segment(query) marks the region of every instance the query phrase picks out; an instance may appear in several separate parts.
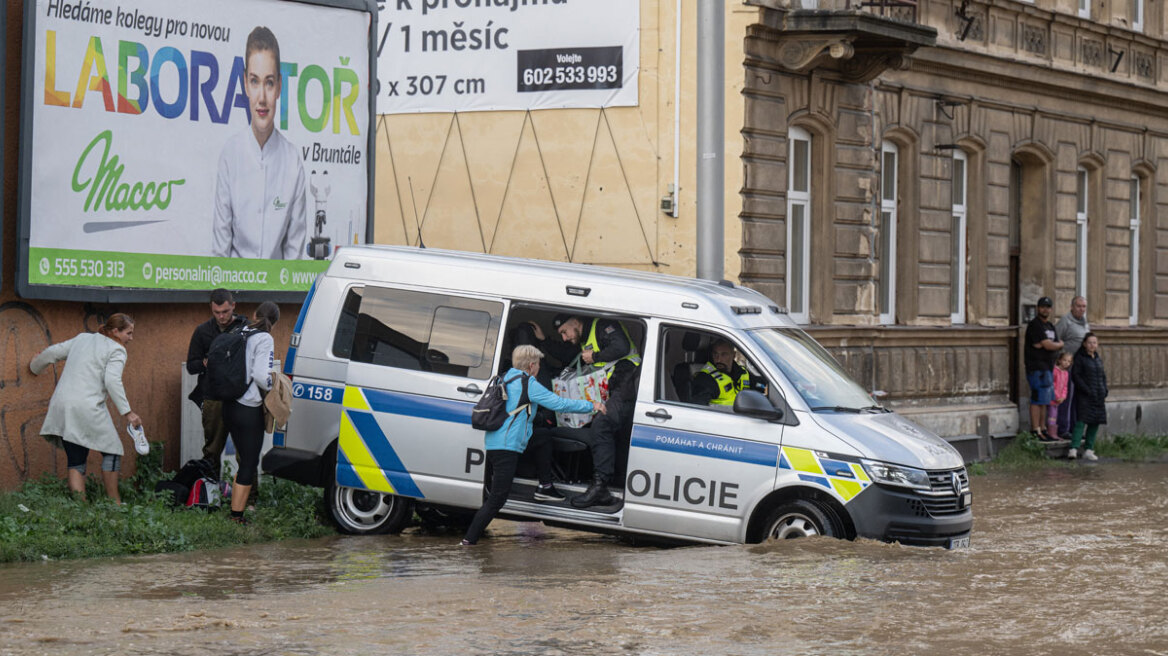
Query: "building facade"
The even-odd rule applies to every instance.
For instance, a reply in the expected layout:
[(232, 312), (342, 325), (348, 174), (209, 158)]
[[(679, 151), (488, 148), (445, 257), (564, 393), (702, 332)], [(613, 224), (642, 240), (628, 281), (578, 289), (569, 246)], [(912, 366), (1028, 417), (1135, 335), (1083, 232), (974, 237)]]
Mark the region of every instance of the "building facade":
[[(1085, 295), (1111, 379), (1110, 432), (1168, 431), (1168, 115), (1168, 51), (1165, 47), (1165, 8), (1138, 0), (1113, 5), (1085, 0), (938, 0), (877, 2), (752, 0), (726, 3), (725, 276), (768, 294), (836, 354), (852, 375), (893, 407), (965, 446), (967, 456), (987, 455), (993, 440), (1027, 427), (1021, 335), (1039, 296), (1051, 296), (1060, 317), (1076, 295)], [(397, 115), (379, 117), (376, 242), (414, 244), (695, 275), (696, 4), (641, 0), (640, 104), (624, 108)], [(661, 198), (676, 200), (677, 212), (663, 212)]]

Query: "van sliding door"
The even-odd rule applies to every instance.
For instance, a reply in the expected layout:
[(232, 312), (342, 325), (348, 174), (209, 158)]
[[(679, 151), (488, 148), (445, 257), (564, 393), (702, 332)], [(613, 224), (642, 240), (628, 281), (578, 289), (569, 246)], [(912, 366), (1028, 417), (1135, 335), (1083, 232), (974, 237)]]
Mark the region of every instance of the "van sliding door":
[(368, 286), (365, 291), (357, 321), (344, 394), (336, 472), (338, 485), (372, 490), (446, 504), (475, 507), (481, 504), (483, 469), (483, 434), (470, 426), (471, 409), (496, 369), (498, 336), (506, 304), (501, 298), (474, 298), (438, 293)]

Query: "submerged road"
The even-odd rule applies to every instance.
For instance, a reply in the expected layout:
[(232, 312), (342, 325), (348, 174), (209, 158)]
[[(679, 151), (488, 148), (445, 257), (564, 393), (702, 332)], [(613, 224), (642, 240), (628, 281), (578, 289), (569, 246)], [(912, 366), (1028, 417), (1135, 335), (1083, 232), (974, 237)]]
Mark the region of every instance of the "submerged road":
[(1168, 654), (1168, 464), (1100, 463), (1034, 473), (973, 476), (975, 525), (971, 549), (954, 552), (820, 538), (738, 547), (637, 548), (615, 539), (525, 523), (497, 522), (477, 548), (459, 548), (456, 534), (322, 539), (207, 552), (0, 566), (0, 654), (157, 654), (161, 655), (556, 654), (988, 654), (1025, 655)]

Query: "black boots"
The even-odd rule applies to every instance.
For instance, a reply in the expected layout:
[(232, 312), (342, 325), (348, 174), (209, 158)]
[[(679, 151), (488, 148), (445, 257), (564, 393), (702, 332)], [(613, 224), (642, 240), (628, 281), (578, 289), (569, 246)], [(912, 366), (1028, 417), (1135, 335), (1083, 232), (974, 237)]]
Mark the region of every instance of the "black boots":
[(592, 483), (583, 494), (575, 497), (571, 499), (572, 506), (578, 508), (586, 508), (591, 506), (604, 505), (608, 505), (614, 502), (614, 499), (608, 491), (606, 477), (600, 475), (596, 475)]

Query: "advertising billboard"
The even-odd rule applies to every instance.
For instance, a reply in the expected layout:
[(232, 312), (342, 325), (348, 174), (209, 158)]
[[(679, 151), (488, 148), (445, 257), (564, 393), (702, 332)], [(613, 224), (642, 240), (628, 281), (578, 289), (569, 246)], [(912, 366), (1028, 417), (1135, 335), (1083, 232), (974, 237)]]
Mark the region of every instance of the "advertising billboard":
[(372, 205), (374, 60), (371, 48), (377, 5), (360, 0), (304, 1), (256, 0), (37, 0), (26, 5), (21, 164), (22, 211), (20, 291), (23, 296), (78, 299), (173, 297), (223, 286), (241, 292), (304, 293), (339, 245), (365, 242)]
[(381, 114), (633, 106), (637, 105), (640, 29), (638, 0), (391, 0), (382, 3), (377, 40), (381, 92), (376, 110)]

